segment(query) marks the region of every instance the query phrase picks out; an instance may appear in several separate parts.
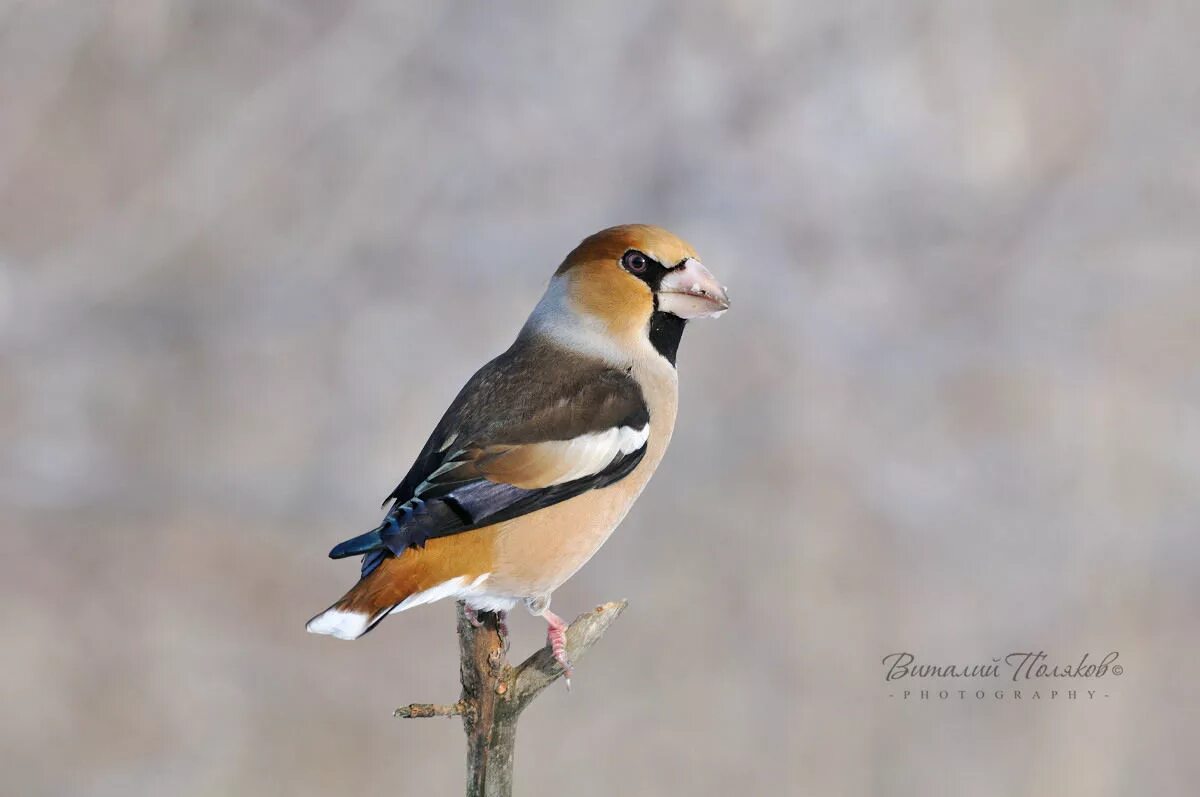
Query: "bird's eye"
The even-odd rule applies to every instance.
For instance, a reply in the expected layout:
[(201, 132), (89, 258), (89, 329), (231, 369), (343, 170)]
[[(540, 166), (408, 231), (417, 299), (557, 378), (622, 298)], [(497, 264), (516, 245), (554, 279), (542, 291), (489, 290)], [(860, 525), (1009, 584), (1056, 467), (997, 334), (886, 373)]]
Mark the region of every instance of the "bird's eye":
[(631, 250), (623, 256), (622, 261), (624, 268), (634, 274), (641, 274), (645, 272), (649, 265), (649, 260), (645, 254), (635, 250)]

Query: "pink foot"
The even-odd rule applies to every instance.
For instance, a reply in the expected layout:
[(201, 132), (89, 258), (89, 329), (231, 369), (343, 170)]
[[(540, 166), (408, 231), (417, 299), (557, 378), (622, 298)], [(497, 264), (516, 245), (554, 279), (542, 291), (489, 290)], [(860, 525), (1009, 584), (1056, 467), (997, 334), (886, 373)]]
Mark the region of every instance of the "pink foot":
[(566, 654), (565, 644), (565, 632), (568, 626), (564, 620), (548, 610), (544, 610), (542, 614), (548, 625), (547, 640), (555, 659), (562, 667), (564, 671), (564, 680), (569, 691), (570, 689), (570, 680), (573, 673), (573, 667)]
[(482, 627), (483, 623), (479, 620), (477, 611), (468, 605), (464, 605), (464, 614), (472, 626), (477, 629)]

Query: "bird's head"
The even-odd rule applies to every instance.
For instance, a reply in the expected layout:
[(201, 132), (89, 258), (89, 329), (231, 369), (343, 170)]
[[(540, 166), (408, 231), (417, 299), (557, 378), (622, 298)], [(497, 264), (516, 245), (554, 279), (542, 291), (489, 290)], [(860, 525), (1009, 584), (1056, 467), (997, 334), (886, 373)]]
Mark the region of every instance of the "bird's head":
[(690, 319), (720, 316), (730, 305), (726, 290), (700, 261), (694, 249), (684, 241), (666, 230), (648, 225), (634, 224), (608, 228), (588, 237), (569, 253), (555, 273), (548, 296), (558, 294), (572, 312), (592, 323), (599, 323), (621, 347), (635, 346), (648, 339), (672, 364), (684, 324)]

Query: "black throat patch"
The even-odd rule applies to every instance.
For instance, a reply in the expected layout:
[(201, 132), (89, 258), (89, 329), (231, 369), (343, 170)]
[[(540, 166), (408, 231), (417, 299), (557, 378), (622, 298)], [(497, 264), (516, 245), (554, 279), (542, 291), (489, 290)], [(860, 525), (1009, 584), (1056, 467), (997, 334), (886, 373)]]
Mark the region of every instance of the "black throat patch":
[(649, 328), (649, 339), (654, 348), (674, 366), (676, 365), (676, 357), (681, 338), (687, 321), (673, 314), (660, 311), (656, 309), (651, 316)]

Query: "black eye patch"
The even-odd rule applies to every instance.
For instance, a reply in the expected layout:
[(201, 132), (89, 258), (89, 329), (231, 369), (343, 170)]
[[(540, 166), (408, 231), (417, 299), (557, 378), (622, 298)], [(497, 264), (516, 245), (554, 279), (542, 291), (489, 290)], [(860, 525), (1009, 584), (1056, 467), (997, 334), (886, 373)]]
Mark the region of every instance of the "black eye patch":
[(671, 268), (667, 268), (653, 258), (638, 250), (632, 249), (625, 252), (620, 261), (622, 268), (648, 285), (652, 291), (657, 292), (661, 281), (668, 272), (682, 267), (684, 263), (682, 262)]

